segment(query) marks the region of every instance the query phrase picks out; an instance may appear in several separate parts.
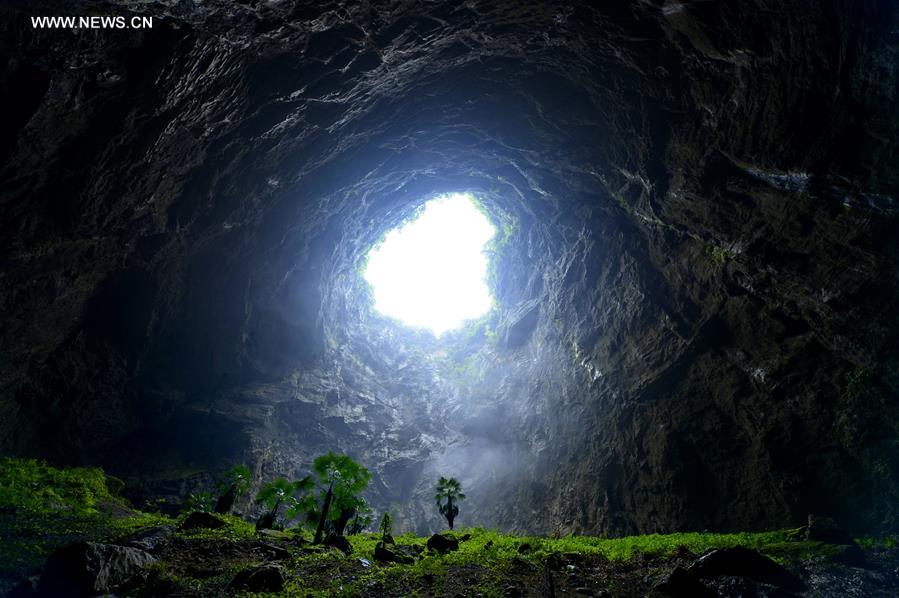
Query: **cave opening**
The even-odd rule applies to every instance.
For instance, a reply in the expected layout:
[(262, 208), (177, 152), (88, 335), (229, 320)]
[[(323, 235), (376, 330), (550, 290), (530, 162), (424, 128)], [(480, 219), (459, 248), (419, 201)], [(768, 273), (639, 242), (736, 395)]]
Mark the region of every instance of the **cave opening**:
[(494, 300), (487, 283), (489, 243), (496, 237), (496, 228), (474, 196), (468, 193), (451, 193), (430, 199), (416, 209), (406, 221), (386, 233), (367, 253), (363, 275), (370, 288), (375, 310), (408, 326), (428, 330), (438, 337), (451, 330), (459, 328), (464, 322), (482, 317), (492, 309)]

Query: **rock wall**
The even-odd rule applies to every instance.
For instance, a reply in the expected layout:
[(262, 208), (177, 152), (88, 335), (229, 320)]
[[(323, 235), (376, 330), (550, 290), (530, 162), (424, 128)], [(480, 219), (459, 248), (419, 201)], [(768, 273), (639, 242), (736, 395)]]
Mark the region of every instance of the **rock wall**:
[[(375, 473), (369, 497), (377, 510), (392, 509), (400, 528), (423, 531), (440, 526), (430, 490), (438, 474), (459, 476), (468, 494), (458, 522), (534, 532), (628, 533), (696, 529), (755, 529), (801, 523), (809, 511), (833, 515), (857, 529), (896, 530), (899, 489), (897, 152), (898, 10), (893, 2), (637, 2), (606, 5), (505, 2), (373, 3), (234, 2), (211, 0), (201, 3), (137, 2), (91, 3), (94, 13), (153, 15), (152, 31), (56, 31), (32, 29), (28, 15), (62, 13), (52, 1), (4, 10), (0, 34), (2, 119), (0, 186), (0, 452), (103, 466), (127, 480), (135, 499), (163, 495), (174, 501), (234, 463), (248, 462), (259, 477), (303, 474), (316, 454), (333, 449), (355, 455)], [(373, 314), (359, 273), (368, 247), (430, 196), (462, 189), (476, 193), (503, 233), (492, 276), (499, 309), (490, 317), (438, 342)]]

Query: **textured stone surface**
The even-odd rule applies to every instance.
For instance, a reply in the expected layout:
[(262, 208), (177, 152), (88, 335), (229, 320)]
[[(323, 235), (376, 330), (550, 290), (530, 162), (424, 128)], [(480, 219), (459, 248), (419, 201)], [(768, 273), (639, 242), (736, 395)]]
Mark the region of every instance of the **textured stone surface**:
[[(392, 508), (398, 530), (433, 531), (442, 527), (430, 495), (437, 475), (456, 475), (467, 489), (458, 522), (537, 532), (625, 532), (799, 526), (809, 512), (836, 517), (852, 529), (896, 529), (899, 494), (897, 387), (897, 187), (897, 15), (894, 2), (659, 2), (524, 6), (517, 2), (413, 3), (136, 2), (98, 3), (97, 12), (154, 15), (152, 31), (37, 31), (23, 13), (2, 9), (0, 156), (0, 452), (101, 465), (126, 480), (133, 497), (182, 497), (237, 462), (250, 465), (257, 479), (304, 474), (315, 455), (331, 449), (349, 452), (374, 471), (370, 500), (377, 510)], [(474, 191), (509, 237), (494, 260), (498, 313), (487, 329), (464, 331), (439, 344), (373, 315), (358, 273), (369, 245), (435, 192)], [(58, 13), (57, 5), (34, 2), (29, 14)]]
[(142, 576), (146, 567), (157, 560), (142, 549), (89, 542), (81, 542), (61, 549), (50, 555), (38, 585), (39, 595), (54, 596), (92, 596), (116, 591)]

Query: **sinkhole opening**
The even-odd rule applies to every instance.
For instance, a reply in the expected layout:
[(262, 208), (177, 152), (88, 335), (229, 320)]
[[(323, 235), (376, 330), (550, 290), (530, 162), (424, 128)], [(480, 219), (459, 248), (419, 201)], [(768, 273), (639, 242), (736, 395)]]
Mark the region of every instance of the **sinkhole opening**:
[(363, 275), (371, 287), (376, 311), (410, 326), (428, 329), (437, 336), (461, 326), (463, 322), (483, 316), (493, 306), (493, 298), (487, 283), (488, 258), (487, 247), (497, 230), (472, 195), (467, 193), (452, 193), (427, 201), (414, 216), (385, 235), (382, 241), (370, 250)]

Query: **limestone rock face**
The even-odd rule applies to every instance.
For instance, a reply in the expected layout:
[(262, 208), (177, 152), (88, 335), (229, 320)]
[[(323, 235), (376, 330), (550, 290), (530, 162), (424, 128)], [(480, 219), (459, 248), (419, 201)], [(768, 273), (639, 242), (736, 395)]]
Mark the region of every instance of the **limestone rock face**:
[[(899, 270), (897, 10), (894, 2), (738, 2), (522, 3), (170, 2), (141, 0), (103, 5), (110, 13), (153, 16), (153, 29), (118, 31), (38, 30), (27, 17), (59, 10), (55, 2), (0, 9), (0, 107), (0, 453), (42, 456), (58, 463), (100, 464), (125, 481), (133, 499), (164, 497), (175, 503), (236, 463), (247, 463), (257, 480), (305, 474), (316, 454), (345, 451), (373, 470), (369, 501), (378, 513), (390, 508), (398, 531), (430, 532), (443, 526), (431, 496), (438, 476), (455, 476), (466, 488), (457, 523), (533, 532), (617, 533), (800, 526), (809, 512), (835, 517), (851, 529), (896, 530), (899, 502), (897, 319)], [(488, 320), (435, 339), (377, 315), (360, 274), (369, 247), (430, 196), (459, 190), (476, 194), (501, 231), (490, 275), (498, 308)], [(249, 514), (251, 490), (234, 507)]]

